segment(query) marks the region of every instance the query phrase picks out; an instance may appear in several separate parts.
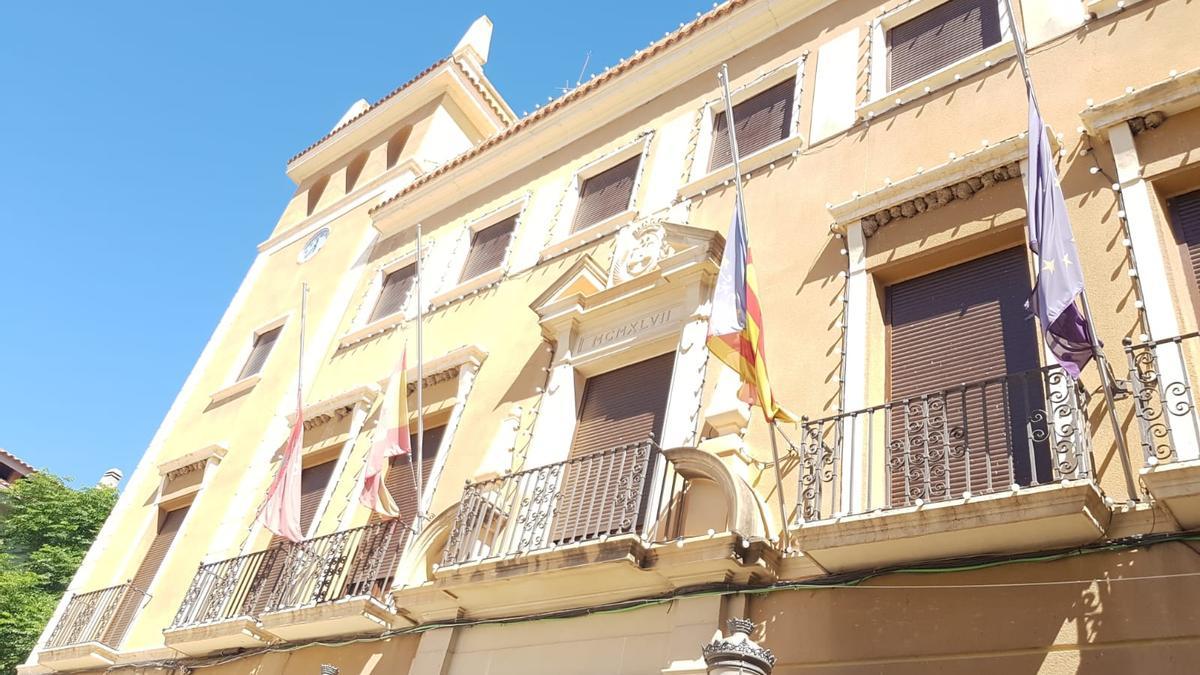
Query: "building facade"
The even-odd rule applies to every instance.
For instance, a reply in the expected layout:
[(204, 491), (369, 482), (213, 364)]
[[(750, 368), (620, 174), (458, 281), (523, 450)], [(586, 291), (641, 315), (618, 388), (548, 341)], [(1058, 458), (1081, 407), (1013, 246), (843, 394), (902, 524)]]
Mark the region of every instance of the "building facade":
[[(705, 673), (700, 647), (731, 617), (748, 617), (777, 659), (774, 672), (1187, 672), (1200, 654), (1200, 568), (1190, 531), (1200, 526), (1200, 426), (1189, 386), (1197, 371), (1200, 252), (1200, 6), (1186, 0), (939, 0), (888, 1), (728, 0), (529, 115), (517, 117), (485, 76), (492, 24), (479, 19), (449, 55), (375, 103), (356, 102), (333, 130), (286, 164), (297, 186), (22, 672), (318, 673), (325, 664), (343, 673)], [(1025, 308), (1035, 269), (1025, 223), (1026, 97), (1013, 36), (1022, 30), (1074, 229), (1094, 319), (1115, 384), (1106, 392), (1095, 364), (1075, 384), (1047, 355)], [(737, 399), (738, 381), (704, 348), (709, 302), (734, 201), (726, 118), (715, 73), (726, 62), (775, 393), (804, 420), (780, 426), (774, 463), (769, 428)], [(423, 455), (395, 462), (388, 487), (406, 515), (399, 522), (374, 519), (357, 499), (387, 377), (406, 348), (415, 384), (417, 306), (423, 313), (422, 406)], [(303, 543), (280, 543), (254, 522), (295, 417), (298, 362), (304, 365)], [(308, 291), (304, 354), (299, 353), (301, 286)]]

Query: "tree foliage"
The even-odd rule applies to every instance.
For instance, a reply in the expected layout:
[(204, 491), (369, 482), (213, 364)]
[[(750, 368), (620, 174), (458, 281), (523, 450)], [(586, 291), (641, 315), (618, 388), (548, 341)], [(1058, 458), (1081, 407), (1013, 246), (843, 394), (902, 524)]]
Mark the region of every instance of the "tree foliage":
[(6, 490), (0, 490), (0, 675), (12, 674), (32, 649), (42, 629), (117, 499), (116, 489), (95, 487), (77, 490), (67, 486), (61, 478), (47, 472), (39, 472), (17, 481)]

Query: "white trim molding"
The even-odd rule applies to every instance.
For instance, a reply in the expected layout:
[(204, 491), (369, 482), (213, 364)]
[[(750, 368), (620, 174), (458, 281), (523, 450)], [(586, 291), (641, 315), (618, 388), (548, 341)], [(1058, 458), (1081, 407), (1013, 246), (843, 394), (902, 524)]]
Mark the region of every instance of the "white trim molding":
[(1168, 77), (1138, 89), (1131, 87), (1123, 94), (1095, 105), (1090, 99), (1079, 115), (1087, 132), (1102, 138), (1117, 124), (1157, 112), (1165, 116), (1175, 114), (1200, 107), (1200, 67), (1182, 72), (1171, 71)]

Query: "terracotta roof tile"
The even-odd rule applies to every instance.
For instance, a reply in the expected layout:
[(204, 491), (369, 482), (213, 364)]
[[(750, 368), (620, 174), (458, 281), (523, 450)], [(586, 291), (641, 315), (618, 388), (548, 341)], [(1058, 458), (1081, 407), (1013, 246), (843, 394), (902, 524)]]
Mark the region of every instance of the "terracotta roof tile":
[(24, 469), (28, 473), (32, 473), (36, 470), (32, 466), (14, 455), (3, 448), (0, 448), (0, 455), (10, 460), (20, 468)]
[(484, 152), (532, 125), (580, 99), (633, 68), (686, 38), (698, 30), (727, 15), (740, 6), (747, 4), (751, 0), (729, 0), (679, 28), (594, 78), (558, 98), (432, 171), (419, 177), (395, 195), (385, 200), (371, 209), (373, 213)]

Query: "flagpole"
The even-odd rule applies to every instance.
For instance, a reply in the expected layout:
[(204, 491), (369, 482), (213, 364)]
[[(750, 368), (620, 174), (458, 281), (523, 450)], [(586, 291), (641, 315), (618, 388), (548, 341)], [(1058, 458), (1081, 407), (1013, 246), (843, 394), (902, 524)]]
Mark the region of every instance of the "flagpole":
[[(298, 383), (297, 388), (298, 406), (302, 406), (302, 398), (303, 376), (302, 371), (304, 351), (305, 335), (305, 323), (308, 288), (307, 282), (302, 282), (301, 300), (299, 326), (299, 346), (297, 370)], [(297, 423), (301, 423), (298, 418)]]
[[(1092, 315), (1086, 285), (1081, 288), (1080, 295), (1083, 315), (1088, 325), (1088, 337), (1097, 362), (1097, 368), (1100, 373), (1108, 415), (1120, 456), (1120, 462), (1130, 499), (1137, 501), (1139, 493), (1136, 487), (1125, 438), (1115, 411), (1114, 383), (1111, 378), (1111, 372), (1100, 341), (1096, 333), (1096, 324)], [(1016, 17), (1011, 0), (1004, 0), (1008, 14), (1017, 54), (1017, 58), (1030, 99), (1035, 108), (1040, 111), (1028, 64), (1024, 39), (1017, 25)], [(1038, 242), (1042, 234), (1038, 233)], [(1035, 139), (1039, 144), (1042, 139)]]
[[(748, 222), (746, 218), (739, 155), (734, 121), (732, 100), (729, 88), (727, 64), (722, 63), (718, 76), (722, 89), (725, 110), (726, 128), (733, 165), (737, 216), (748, 231)], [(778, 452), (774, 419), (769, 419), (771, 446), (773, 461), (773, 466), (777, 481), (777, 494), (783, 533), (785, 550), (791, 546), (790, 529), (783, 492), (783, 485)]]
[(417, 376), (416, 391), (417, 425), (416, 464), (413, 468), (417, 486), (416, 512), (411, 527), (416, 532), (421, 532), (423, 521), (423, 422), (423, 308), (422, 283), (422, 249), (421, 244), (422, 226), (418, 223), (416, 227), (416, 286), (417, 318)]

